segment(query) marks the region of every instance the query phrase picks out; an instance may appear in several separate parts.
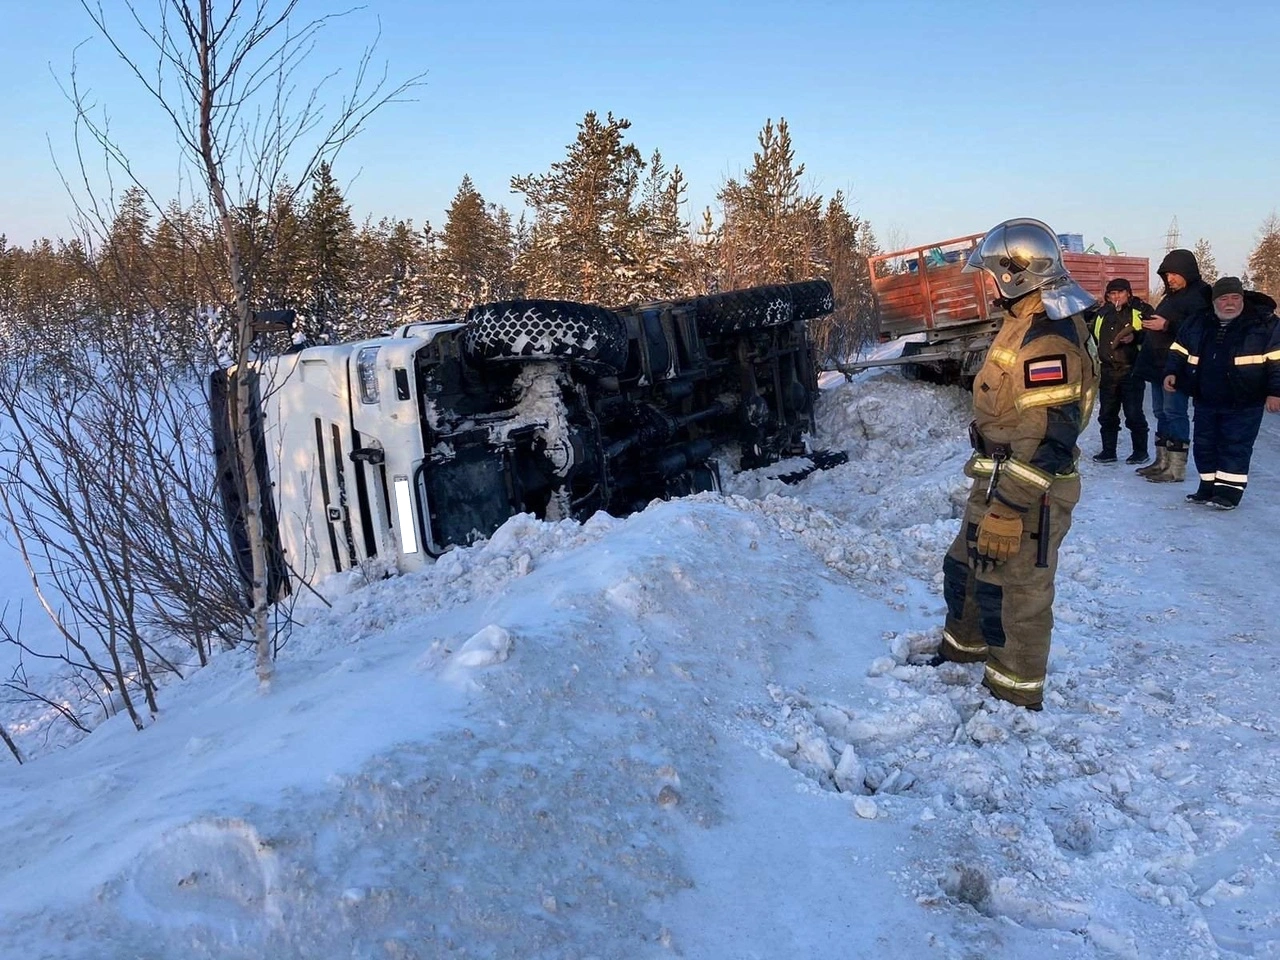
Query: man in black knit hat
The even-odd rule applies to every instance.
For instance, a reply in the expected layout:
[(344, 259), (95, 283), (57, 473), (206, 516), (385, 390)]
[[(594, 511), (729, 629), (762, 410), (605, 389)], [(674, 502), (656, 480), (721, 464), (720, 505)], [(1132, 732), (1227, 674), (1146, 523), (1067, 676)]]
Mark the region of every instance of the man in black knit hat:
[(1132, 440), (1132, 452), (1126, 463), (1141, 464), (1148, 460), (1148, 424), (1143, 411), (1145, 382), (1133, 373), (1138, 353), (1143, 320), (1152, 314), (1152, 306), (1133, 297), (1131, 283), (1125, 278), (1115, 278), (1108, 283), (1105, 295), (1106, 303), (1089, 326), (1096, 342), (1100, 364), (1099, 409), (1102, 450), (1091, 459), (1100, 463), (1116, 463), (1121, 409)]
[(1248, 480), (1248, 468), (1264, 410), (1280, 413), (1280, 321), (1275, 315), (1276, 302), (1264, 294), (1245, 290), (1237, 277), (1221, 277), (1212, 287), (1212, 309), (1196, 313), (1181, 327), (1168, 355), (1164, 389), (1172, 393), (1175, 389), (1195, 399), (1193, 454), (1200, 481), (1197, 491), (1185, 499), (1229, 511), (1239, 505)]

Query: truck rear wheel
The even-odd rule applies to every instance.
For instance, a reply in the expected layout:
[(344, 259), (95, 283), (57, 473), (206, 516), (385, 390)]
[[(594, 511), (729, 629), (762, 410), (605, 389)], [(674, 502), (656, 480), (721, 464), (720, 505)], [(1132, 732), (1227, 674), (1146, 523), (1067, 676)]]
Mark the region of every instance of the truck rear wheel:
[(629, 343), (625, 322), (618, 313), (599, 307), (575, 302), (548, 300), (512, 300), (480, 305), (468, 311), (464, 348), (470, 358), (481, 361), (570, 360), (609, 374), (616, 374), (626, 367)]
[(830, 284), (825, 279), (798, 283), (761, 286), (733, 292), (696, 298), (692, 303), (697, 322), (707, 333), (722, 334), (778, 325), (796, 320), (805, 320), (830, 313), (835, 304)]

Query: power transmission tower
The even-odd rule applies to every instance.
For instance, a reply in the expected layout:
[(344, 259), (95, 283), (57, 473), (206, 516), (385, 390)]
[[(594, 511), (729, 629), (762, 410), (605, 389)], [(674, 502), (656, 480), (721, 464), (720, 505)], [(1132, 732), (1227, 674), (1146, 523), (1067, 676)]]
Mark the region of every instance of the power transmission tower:
[(1165, 251), (1167, 253), (1179, 247), (1180, 233), (1176, 214), (1172, 219), (1166, 236)]

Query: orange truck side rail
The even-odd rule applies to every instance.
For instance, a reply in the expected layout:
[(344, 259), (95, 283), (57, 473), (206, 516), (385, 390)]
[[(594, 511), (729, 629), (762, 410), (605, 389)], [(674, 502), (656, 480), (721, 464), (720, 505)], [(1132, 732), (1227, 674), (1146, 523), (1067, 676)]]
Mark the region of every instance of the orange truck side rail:
[[(929, 341), (974, 332), (999, 319), (999, 310), (992, 304), (998, 295), (991, 277), (984, 272), (963, 273), (966, 258), (984, 234), (978, 233), (868, 257), (868, 268), (879, 313), (881, 340), (925, 332)], [(1145, 299), (1149, 297), (1149, 263), (1148, 258), (1063, 252), (1063, 263), (1077, 282), (1101, 303), (1108, 281), (1121, 277), (1130, 280), (1135, 296)]]

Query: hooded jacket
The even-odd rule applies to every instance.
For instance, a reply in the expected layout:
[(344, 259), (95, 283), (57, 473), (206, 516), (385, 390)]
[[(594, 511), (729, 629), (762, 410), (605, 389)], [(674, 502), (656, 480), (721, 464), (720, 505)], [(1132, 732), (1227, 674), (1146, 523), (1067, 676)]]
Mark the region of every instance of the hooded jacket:
[(1167, 292), (1155, 310), (1155, 315), (1166, 319), (1167, 323), (1165, 330), (1150, 330), (1146, 332), (1134, 371), (1135, 375), (1154, 384), (1163, 378), (1170, 347), (1177, 337), (1181, 325), (1194, 315), (1211, 308), (1211, 288), (1202, 278), (1194, 255), (1190, 250), (1176, 249), (1165, 255), (1157, 271), (1167, 288), (1167, 274), (1176, 273), (1184, 278), (1186, 285), (1183, 290)]
[(1276, 301), (1264, 294), (1248, 290), (1244, 295), (1245, 307), (1240, 316), (1223, 325), (1211, 308), (1197, 313), (1184, 324), (1168, 355), (1166, 374), (1177, 376), (1177, 388), (1200, 402), (1234, 408), (1260, 406), (1268, 396), (1280, 396), (1280, 320), (1275, 315)]

